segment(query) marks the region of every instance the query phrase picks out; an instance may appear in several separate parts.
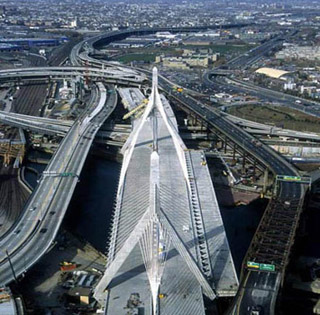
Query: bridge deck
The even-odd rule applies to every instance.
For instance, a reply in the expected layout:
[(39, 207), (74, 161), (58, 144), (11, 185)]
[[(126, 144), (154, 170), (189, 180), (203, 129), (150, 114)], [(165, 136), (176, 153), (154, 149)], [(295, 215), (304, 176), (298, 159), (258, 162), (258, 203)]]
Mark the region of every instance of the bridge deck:
[[(219, 208), (207, 166), (203, 161), (203, 153), (198, 151), (185, 151), (185, 155), (190, 157), (190, 175), (194, 180), (200, 205), (200, 213), (204, 222), (209, 261), (213, 271), (209, 278), (213, 281), (218, 295), (227, 296), (235, 296), (238, 284)], [(161, 115), (157, 113), (158, 150), (160, 163), (160, 206), (178, 235), (196, 262), (200, 259), (197, 249), (197, 236), (193, 224), (193, 209), (186, 182), (172, 138)], [(150, 156), (152, 152), (153, 132), (151, 120), (147, 120), (140, 132), (127, 170), (121, 198), (118, 198), (110, 247), (114, 252), (115, 257), (147, 209), (149, 202)], [(164, 298), (160, 300), (160, 311), (164, 314), (204, 314), (205, 312), (201, 286), (184, 259), (171, 244), (168, 249), (168, 255), (160, 287), (160, 293), (166, 294)], [(149, 282), (139, 244), (137, 244), (132, 251), (109, 285), (107, 293), (106, 314), (127, 314), (129, 309), (143, 309), (145, 315), (151, 314), (151, 296)], [(166, 113), (177, 130), (177, 123), (171, 108), (166, 99), (161, 97)], [(135, 294), (139, 294), (139, 301), (135, 307), (129, 300)], [(135, 129), (139, 125), (136, 120)], [(113, 257), (109, 257), (109, 264)]]

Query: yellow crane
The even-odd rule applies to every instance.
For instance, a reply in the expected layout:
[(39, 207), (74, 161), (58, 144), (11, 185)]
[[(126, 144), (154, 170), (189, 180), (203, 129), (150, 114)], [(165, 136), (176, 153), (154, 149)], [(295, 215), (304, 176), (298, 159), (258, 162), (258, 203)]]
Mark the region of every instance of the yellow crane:
[(129, 112), (123, 116), (123, 120), (125, 120), (129, 118), (133, 115), (135, 114), (140, 116), (139, 113), (141, 114), (141, 112), (140, 111), (147, 105), (148, 101), (147, 99), (144, 99), (141, 104), (136, 107)]

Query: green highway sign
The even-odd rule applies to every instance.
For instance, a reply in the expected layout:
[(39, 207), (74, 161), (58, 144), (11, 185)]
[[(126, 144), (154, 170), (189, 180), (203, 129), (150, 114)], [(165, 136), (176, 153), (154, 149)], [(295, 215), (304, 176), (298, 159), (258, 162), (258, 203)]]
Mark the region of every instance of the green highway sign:
[(260, 270), (265, 271), (275, 271), (275, 265), (269, 264), (260, 264)]
[(253, 269), (264, 271), (275, 271), (275, 265), (271, 264), (257, 263), (258, 262), (247, 261), (247, 267)]
[(295, 181), (301, 181), (301, 177), (297, 176), (284, 176), (283, 180), (284, 178), (284, 180)]
[(259, 269), (260, 268), (260, 264), (255, 262), (248, 261), (247, 263), (247, 267), (250, 268)]
[(297, 176), (281, 175), (277, 175), (276, 178), (277, 181), (297, 182), (303, 184), (311, 184), (311, 180), (310, 176)]
[(301, 181), (301, 177), (299, 176), (285, 176), (279, 175), (277, 176), (279, 180), (280, 179), (286, 181)]

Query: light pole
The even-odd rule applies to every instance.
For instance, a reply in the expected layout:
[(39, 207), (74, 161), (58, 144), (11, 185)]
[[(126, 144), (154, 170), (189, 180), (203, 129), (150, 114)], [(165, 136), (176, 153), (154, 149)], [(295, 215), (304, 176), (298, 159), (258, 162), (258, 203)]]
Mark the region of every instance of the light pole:
[(11, 260), (8, 250), (9, 249), (6, 249), (6, 253), (9, 263), (11, 269), (15, 282), (17, 282), (16, 274), (15, 273)]

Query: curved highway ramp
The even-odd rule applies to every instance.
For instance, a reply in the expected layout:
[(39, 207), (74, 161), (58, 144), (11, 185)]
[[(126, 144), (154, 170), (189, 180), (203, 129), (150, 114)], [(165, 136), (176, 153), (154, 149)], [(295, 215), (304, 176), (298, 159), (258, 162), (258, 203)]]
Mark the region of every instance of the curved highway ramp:
[(58, 231), (66, 211), (91, 145), (95, 135), (102, 124), (109, 116), (115, 108), (117, 101), (117, 95), (113, 89), (106, 90), (102, 83), (97, 83), (99, 92), (86, 113), (73, 124), (43, 173), (35, 190), (30, 198), (20, 219), (15, 226), (13, 231), (0, 240), (0, 266), (1, 270), (0, 277), (0, 286), (6, 285), (25, 272), (49, 249)]

